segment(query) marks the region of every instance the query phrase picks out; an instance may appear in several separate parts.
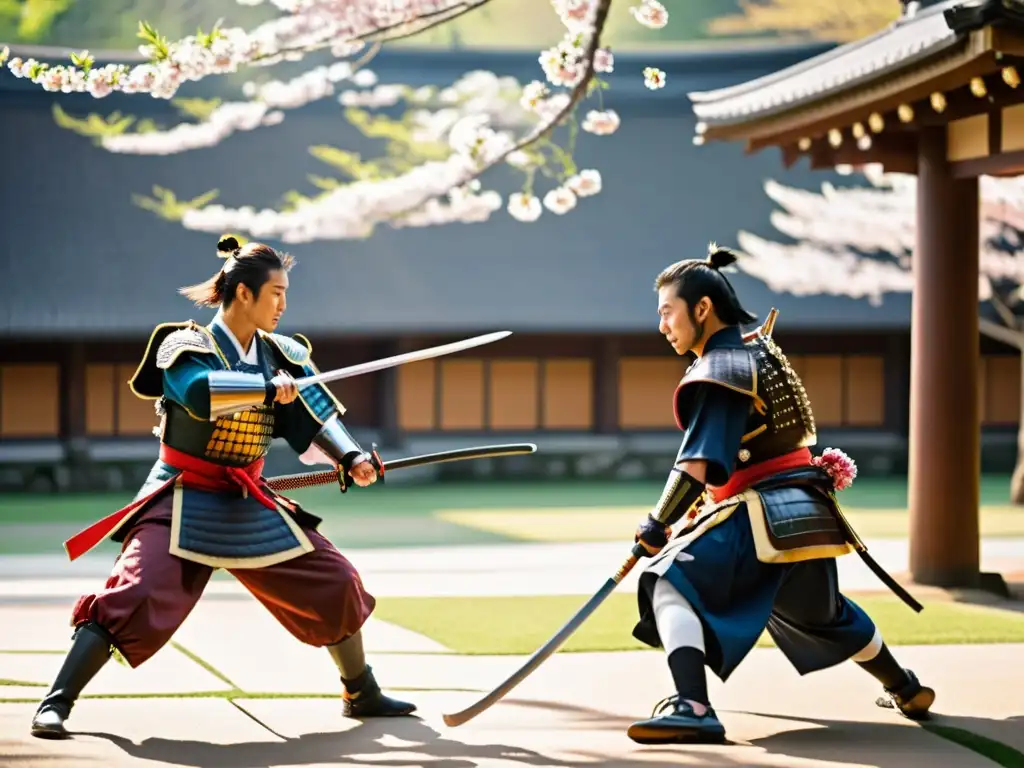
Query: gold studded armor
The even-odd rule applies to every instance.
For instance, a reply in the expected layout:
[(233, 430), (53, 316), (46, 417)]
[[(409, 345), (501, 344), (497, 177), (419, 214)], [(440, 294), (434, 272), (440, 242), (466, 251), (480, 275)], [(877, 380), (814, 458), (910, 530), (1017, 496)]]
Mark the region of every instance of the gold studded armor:
[(274, 436), (274, 412), (271, 407), (260, 406), (219, 418), (212, 422), (195, 418), (174, 401), (164, 401), (165, 414), (163, 424), (162, 442), (175, 449), (187, 454), (228, 466), (245, 466), (265, 456), (268, 451)]
[(782, 455), (803, 447), (813, 446), (816, 442), (816, 426), (810, 401), (801, 380), (776, 342), (768, 336), (758, 335), (746, 343), (756, 367), (756, 392), (765, 406), (765, 413), (752, 410), (738, 458), (738, 466), (743, 467)]
[(687, 370), (676, 392), (676, 417), (681, 429), (687, 419), (689, 385), (699, 382), (714, 383), (750, 396), (751, 404), (748, 419), (737, 458), (737, 470), (816, 443), (816, 426), (810, 402), (801, 380), (780, 348), (767, 333), (757, 333), (745, 341), (744, 348), (719, 348), (708, 351)]

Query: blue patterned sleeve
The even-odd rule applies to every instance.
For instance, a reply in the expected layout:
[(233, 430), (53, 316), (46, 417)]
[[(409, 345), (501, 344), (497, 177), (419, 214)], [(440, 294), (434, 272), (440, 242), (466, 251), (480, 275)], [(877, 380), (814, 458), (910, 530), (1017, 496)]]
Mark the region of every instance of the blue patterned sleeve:
[(213, 371), (222, 369), (215, 356), (184, 353), (168, 369), (163, 370), (163, 392), (165, 397), (183, 406), (193, 415), (202, 419), (208, 419), (210, 415), (210, 401), (208, 375)]
[(706, 484), (718, 486), (725, 484), (733, 472), (752, 401), (749, 397), (724, 387), (708, 383), (697, 383), (689, 385), (695, 389), (688, 399), (687, 407), (688, 417), (683, 441), (676, 462), (702, 460), (707, 462)]

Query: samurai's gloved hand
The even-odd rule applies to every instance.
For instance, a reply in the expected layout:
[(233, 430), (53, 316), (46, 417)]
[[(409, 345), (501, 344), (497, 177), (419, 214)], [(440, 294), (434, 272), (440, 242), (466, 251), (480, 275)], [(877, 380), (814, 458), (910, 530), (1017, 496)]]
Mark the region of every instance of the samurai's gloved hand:
[(672, 535), (671, 527), (655, 519), (649, 514), (645, 520), (640, 523), (635, 534), (635, 542), (641, 544), (649, 557), (655, 555), (665, 547)]

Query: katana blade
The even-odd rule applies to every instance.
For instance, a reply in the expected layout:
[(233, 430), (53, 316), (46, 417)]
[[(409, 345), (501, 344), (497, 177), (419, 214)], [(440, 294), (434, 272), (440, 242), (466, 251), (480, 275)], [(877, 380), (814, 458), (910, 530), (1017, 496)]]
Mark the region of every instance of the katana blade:
[(297, 379), (295, 383), (300, 388), (313, 384), (329, 382), (373, 372), (410, 363), (451, 354), (498, 341), (511, 335), (512, 331), (500, 331), (426, 349), (409, 352), (378, 360), (337, 369)]
[[(379, 473), (379, 477), (389, 471), (456, 461), (531, 454), (536, 452), (537, 446), (532, 443), (511, 443), (463, 448), (394, 459), (387, 462), (381, 462), (383, 468)], [(276, 491), (289, 491), (312, 486), (338, 483), (338, 472), (334, 470), (322, 470), (305, 473), (272, 477), (267, 479), (267, 486)]]
[(565, 625), (540, 648), (517, 670), (489, 693), (461, 711), (443, 715), (443, 722), (450, 727), (457, 727), (469, 721), (490, 708), (524, 680), (563, 645), (612, 593), (618, 585), (632, 569), (643, 555), (642, 545), (637, 542), (632, 549), (629, 557), (625, 560), (616, 573), (605, 582), (601, 587), (572, 617)]

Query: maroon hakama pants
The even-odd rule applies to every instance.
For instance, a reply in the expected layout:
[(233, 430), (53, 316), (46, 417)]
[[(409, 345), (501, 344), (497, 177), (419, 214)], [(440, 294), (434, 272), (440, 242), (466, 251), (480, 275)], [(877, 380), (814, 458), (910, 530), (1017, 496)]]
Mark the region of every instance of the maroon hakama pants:
[[(102, 590), (80, 597), (73, 611), (72, 626), (93, 620), (112, 635), (121, 654), (134, 669), (164, 646), (196, 605), (215, 569), (171, 555), (169, 549), (171, 530), (169, 525), (172, 493), (165, 493), (148, 507), (132, 525), (111, 574)], [(257, 569), (228, 569), (298, 641), (315, 646), (333, 645), (357, 633), (375, 608), (375, 599), (365, 589), (354, 567), (322, 534), (307, 528), (305, 532), (316, 549), (285, 562)]]

